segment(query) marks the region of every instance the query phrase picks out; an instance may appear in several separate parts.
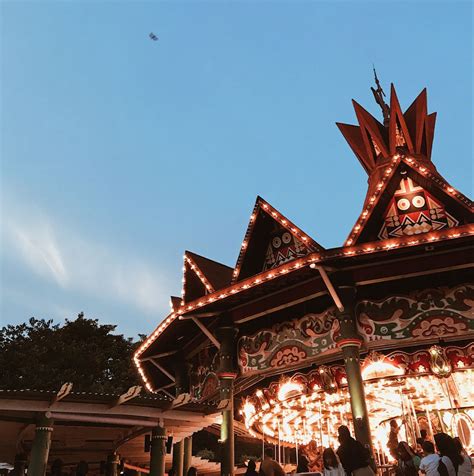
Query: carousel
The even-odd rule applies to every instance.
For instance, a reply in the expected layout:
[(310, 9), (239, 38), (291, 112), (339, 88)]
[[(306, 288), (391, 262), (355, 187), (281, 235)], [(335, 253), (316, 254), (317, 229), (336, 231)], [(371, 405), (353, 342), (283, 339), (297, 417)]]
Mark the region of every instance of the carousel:
[(133, 359), (148, 391), (168, 395), (171, 407), (207, 403), (216, 406), (220, 414), (221, 474), (234, 474), (234, 434), (243, 430), (254, 437), (256, 447), (272, 446), (279, 461), (294, 461), (295, 449), (337, 447), (337, 429), (340, 424), (348, 425), (357, 439), (366, 446), (379, 466), (391, 465), (393, 459), (387, 446), (390, 423), (398, 422), (400, 439), (414, 446), (422, 431), (430, 437), (441, 431), (460, 437), (467, 450), (474, 453), (474, 286), (472, 282), (472, 201), (445, 180), (431, 159), (437, 113), (428, 113), (426, 89), (403, 111), (393, 85), (388, 105), (379, 83), (372, 91), (384, 117), (380, 121), (353, 101), (358, 125), (336, 124), (369, 177), (367, 195), (358, 218), (343, 245), (327, 249), (262, 197), (257, 197), (235, 266), (227, 266), (187, 250), (184, 254), (182, 295), (171, 299), (171, 311), (137, 350)]
[[(435, 433), (446, 432), (459, 436), (464, 446), (470, 453), (474, 453), (474, 369), (470, 368), (474, 351), (474, 343), (462, 348), (447, 348), (445, 353), (438, 345), (413, 353), (397, 352), (385, 355), (373, 352), (362, 362), (362, 373), (377, 465), (387, 465), (393, 460), (387, 445), (390, 429), (390, 421), (395, 420), (401, 429), (399, 437), (401, 441), (408, 441), (415, 449), (423, 429), (432, 441)], [(246, 427), (253, 436), (277, 446), (277, 454), (281, 455), (284, 446), (311, 448), (338, 448), (337, 427), (345, 424), (354, 431), (349, 392), (344, 367), (340, 365), (322, 366), (306, 374), (296, 373), (288, 378), (283, 378), (264, 389), (260, 388), (242, 402), (240, 413), (244, 419)]]

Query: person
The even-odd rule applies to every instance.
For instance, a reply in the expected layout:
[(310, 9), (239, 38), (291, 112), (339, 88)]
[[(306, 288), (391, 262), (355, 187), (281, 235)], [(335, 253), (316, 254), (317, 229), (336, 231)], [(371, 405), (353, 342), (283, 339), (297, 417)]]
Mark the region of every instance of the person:
[(323, 452), (323, 476), (345, 476), (345, 471), (337, 457), (337, 456), (332, 448), (325, 448)]
[(374, 472), (370, 465), (370, 453), (361, 443), (352, 438), (348, 426), (343, 425), (338, 428), (338, 440), (340, 445), (337, 451), (338, 456), (347, 476), (374, 476)]
[(397, 452), (398, 456), (397, 463), (396, 476), (417, 476), (420, 463), (420, 458), (414, 453), (410, 447), (407, 442), (401, 441), (397, 448)]
[(425, 429), (421, 429), (420, 432), (420, 437), (417, 438), (416, 441), (418, 445), (422, 446), (423, 442), (427, 440), (427, 432)]
[(445, 433), (438, 433), (434, 435), (435, 443), (439, 453), (441, 455), (442, 459), (446, 466), (450, 476), (454, 476), (458, 475), (458, 470), (459, 466), (463, 464), (464, 460), (462, 456), (460, 451), (456, 445), (452, 437)]
[(387, 446), (392, 457), (397, 460), (398, 458), (397, 450), (399, 441), (398, 440), (398, 436), (400, 429), (396, 420), (392, 419), (390, 422), (390, 430), (388, 438)]
[(245, 476), (258, 476), (258, 474), (256, 470), (256, 464), (254, 460), (249, 460), (247, 464), (247, 468), (245, 474)]
[(427, 440), (422, 443), (423, 453), (423, 457), (420, 463), (420, 471), (427, 476), (449, 476), (449, 472), (446, 463), (447, 463), (451, 466), (451, 470), (454, 471), (454, 469), (452, 466), (451, 461), (447, 461), (449, 458), (444, 461), (443, 462), (443, 458), (435, 453), (434, 444)]
[(423, 457), (420, 462), (419, 470), (427, 476), (441, 476), (438, 470), (440, 458), (435, 452), (434, 444), (426, 439), (421, 445), (423, 452)]
[(459, 465), (457, 475), (460, 476), (472, 476), (472, 462), (470, 457), (465, 450), (459, 437), (455, 437), (453, 440), (456, 447), (463, 460), (463, 462)]
[(187, 476), (197, 476), (197, 471), (196, 467), (192, 466), (190, 467), (189, 468), (187, 472)]
[(260, 473), (266, 476), (285, 476), (285, 473), (283, 469), (273, 458), (273, 451), (271, 448), (267, 448), (264, 452), (264, 458), (261, 464), (260, 469)]
[(304, 454), (302, 449), (298, 449), (298, 464), (296, 469), (296, 473), (305, 473), (310, 471), (309, 468), (309, 461), (306, 455)]

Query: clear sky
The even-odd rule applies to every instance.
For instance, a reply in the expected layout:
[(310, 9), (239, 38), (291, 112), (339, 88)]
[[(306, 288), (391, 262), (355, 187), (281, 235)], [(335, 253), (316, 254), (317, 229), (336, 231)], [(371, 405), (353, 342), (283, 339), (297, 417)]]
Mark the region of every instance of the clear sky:
[[(233, 266), (258, 193), (325, 247), (341, 246), (362, 208), (367, 176), (336, 127), (335, 121), (355, 123), (351, 97), (379, 116), (369, 88), (372, 84), (372, 62), (386, 91), (394, 81), (402, 107), (406, 109), (423, 87), (428, 87), (429, 110), (438, 112), (433, 160), (448, 182), (472, 197), (472, 37), (472, 3), (451, 1), (369, 2), (313, 1), (112, 2), (112, 1), (1, 2), (1, 162), (2, 236), (1, 324), (22, 322), (32, 316), (61, 320), (82, 311), (107, 323), (117, 323), (119, 331), (131, 336), (150, 332), (168, 311), (168, 295), (180, 293), (183, 250), (187, 249)], [(147, 37), (152, 31), (160, 38), (156, 43)]]

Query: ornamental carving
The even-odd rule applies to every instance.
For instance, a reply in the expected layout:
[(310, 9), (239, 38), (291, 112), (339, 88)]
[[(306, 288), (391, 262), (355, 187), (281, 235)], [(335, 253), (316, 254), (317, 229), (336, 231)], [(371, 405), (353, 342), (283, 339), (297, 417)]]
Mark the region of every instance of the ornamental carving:
[(217, 375), (218, 359), (218, 354), (216, 348), (207, 348), (199, 352), (192, 364), (192, 368), (190, 374), (190, 388), (193, 399), (200, 401), (209, 397), (218, 390), (219, 382)]
[(408, 339), (416, 341), (453, 336), (458, 336), (474, 334), (474, 286), (470, 284), (465, 284), (450, 288), (441, 288), (419, 291), (407, 296), (392, 296), (379, 301), (360, 301), (356, 307), (356, 312), (359, 332), (365, 339), (371, 348), (370, 342), (388, 340), (401, 340)]
[(243, 373), (265, 370), (269, 368), (284, 368), (315, 357), (321, 355), (329, 353), (335, 349), (335, 339), (339, 331), (339, 324), (334, 314), (335, 308), (332, 308), (322, 314), (308, 314), (299, 319), (295, 319), (276, 325), (269, 329), (261, 331), (251, 336), (245, 336), (241, 337), (238, 344), (239, 354), (239, 362)]

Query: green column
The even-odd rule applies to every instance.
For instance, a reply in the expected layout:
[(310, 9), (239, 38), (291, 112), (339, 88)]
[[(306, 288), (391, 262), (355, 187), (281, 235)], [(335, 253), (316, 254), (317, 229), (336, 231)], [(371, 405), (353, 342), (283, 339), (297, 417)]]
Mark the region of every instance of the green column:
[(37, 420), (34, 439), (30, 455), (30, 462), (28, 468), (28, 476), (44, 476), (46, 471), (51, 441), (51, 437), (53, 429), (53, 421), (41, 415)]
[(184, 438), (183, 451), (183, 476), (186, 476), (189, 469), (192, 465), (192, 436), (191, 436)]
[(116, 453), (114, 453), (107, 456), (106, 469), (106, 476), (118, 476), (119, 470), (118, 472), (118, 468), (120, 464), (120, 456)]
[(173, 445), (172, 464), (175, 472), (175, 476), (183, 476), (183, 469), (184, 447), (184, 440), (181, 441)]
[(352, 288), (343, 288), (337, 290), (343, 298), (344, 310), (336, 312), (340, 325), (341, 335), (336, 345), (341, 348), (345, 366), (350, 397), (351, 409), (354, 423), (355, 437), (359, 441), (369, 450), (373, 459), (373, 451), (369, 420), (365, 396), (364, 385), (361, 373), (359, 350), (363, 342), (362, 338), (357, 331), (356, 319), (354, 309), (354, 302), (355, 290)]
[(219, 327), (217, 335), (220, 343), (220, 354), (218, 375), (220, 383), (220, 396), (221, 404), (227, 403), (222, 411), (221, 435), (220, 439), (221, 447), (221, 476), (234, 476), (234, 421), (233, 386), (234, 380), (237, 376), (236, 347), (236, 336), (238, 331), (231, 325)]
[(164, 427), (159, 426), (153, 429), (151, 438), (150, 459), (150, 471), (149, 476), (164, 476), (165, 472), (166, 443), (167, 436), (166, 435), (166, 431)]

